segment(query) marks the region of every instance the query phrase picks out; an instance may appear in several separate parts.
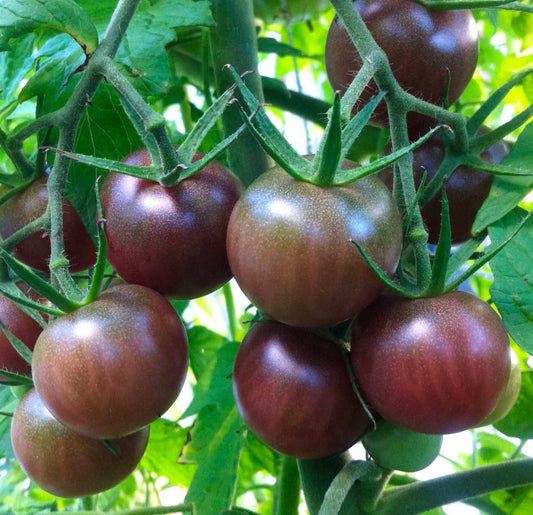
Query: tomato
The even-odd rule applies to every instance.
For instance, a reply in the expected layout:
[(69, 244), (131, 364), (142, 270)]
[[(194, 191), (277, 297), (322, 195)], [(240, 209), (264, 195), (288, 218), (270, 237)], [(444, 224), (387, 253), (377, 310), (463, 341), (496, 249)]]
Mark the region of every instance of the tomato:
[(384, 468), (408, 472), (415, 472), (423, 469), (430, 465), (439, 455), (443, 440), (442, 435), (419, 433), (401, 428), (383, 419), (378, 419), (376, 429), (371, 428), (362, 438), (362, 443), (366, 451), (378, 465)]
[[(0, 322), (15, 336), (31, 350), (33, 350), (36, 340), (43, 329), (40, 324), (20, 309), (13, 301), (1, 294), (0, 295)], [(30, 364), (25, 361), (12, 346), (4, 332), (0, 329), (0, 369), (6, 370), (12, 372), (22, 375), (31, 375), (31, 370)], [(37, 294), (24, 285), (19, 285), (23, 290), (27, 294), (36, 300)], [(0, 381), (4, 380), (9, 381), (8, 378), (0, 374)]]
[(57, 319), (48, 325), (38, 338), (33, 354), (32, 369), (35, 386), (45, 405), (58, 420), (73, 430), (92, 438), (117, 438), (133, 432), (148, 424), (164, 413), (172, 404), (182, 388), (188, 367), (188, 351), (185, 330), (176, 312), (165, 298), (152, 290), (139, 285), (118, 285), (108, 289), (95, 301)]
[[(455, 169), (446, 182), (446, 193), (449, 204), (450, 216), (451, 238), (453, 244), (459, 244), (471, 238), (471, 230), (478, 211), (488, 195), (492, 184), (493, 174), (461, 165)], [(434, 177), (444, 157), (444, 148), (439, 135), (434, 135), (427, 141), (413, 152), (413, 170), (416, 187), (420, 185), (424, 172), (426, 173), (426, 184)], [(441, 194), (437, 193), (433, 198), (422, 207), (421, 213), (427, 229), (429, 243), (436, 244), (440, 235), (441, 213)], [(492, 164), (498, 164), (508, 153), (508, 147), (503, 141), (499, 141), (481, 154), (481, 158)], [(393, 176), (391, 166), (379, 172), (380, 177), (392, 191)]]
[(268, 23), (276, 21), (282, 21), (286, 19), (292, 22), (300, 21), (313, 18), (325, 10), (329, 3), (327, 0), (286, 0), (286, 9), (284, 9), (284, 0), (254, 0), (253, 3), (254, 14)]
[(479, 427), (496, 423), (507, 415), (517, 400), (520, 393), (521, 385), (521, 370), (518, 361), (516, 359), (511, 362), (509, 378), (504, 390), (495, 407), (486, 418), (476, 425)]
[[(163, 187), (159, 183), (119, 174), (110, 174), (104, 182), (101, 194), (106, 236), (108, 243), (107, 258), (111, 265), (126, 282), (144, 285), (166, 296), (178, 299), (189, 299), (199, 297), (218, 289), (231, 278), (226, 251), (226, 227), (233, 207), (241, 193), (241, 184), (221, 163), (211, 162), (202, 170), (172, 187)], [(146, 149), (141, 149), (126, 157), (123, 162), (133, 165), (147, 166), (152, 162)]]
[[(450, 105), (457, 100), (472, 77), (477, 63), (478, 53), (478, 34), (474, 18), (468, 10), (453, 10), (439, 11), (428, 8), (413, 0), (357, 0), (354, 4), (370, 32), (389, 60), (393, 73), (400, 86), (417, 97), (434, 104), (439, 104), (445, 92), (449, 70), (450, 78), (448, 97)], [(333, 89), (344, 93), (360, 68), (362, 61), (340, 20), (336, 17), (330, 26), (325, 47), (325, 59), (328, 78)], [(407, 117), (411, 136), (417, 137), (435, 123), (430, 119), (411, 112)], [(389, 126), (385, 102), (382, 102), (372, 117), (372, 123), (379, 126)], [(360, 98), (361, 106), (378, 93), (377, 87), (372, 80)]]
[[(3, 238), (8, 237), (44, 213), (48, 203), (47, 176), (44, 175), (34, 181), (26, 188), (0, 206), (0, 233)], [(66, 255), (69, 261), (71, 273), (85, 270), (94, 265), (96, 258), (96, 250), (93, 242), (84, 226), (82, 221), (70, 202), (65, 199), (63, 203), (63, 229)], [(32, 268), (44, 272), (49, 271), (50, 247), (50, 240), (47, 233), (40, 231), (18, 242), (13, 249), (13, 256)]]
[(267, 321), (254, 324), (245, 337), (236, 356), (233, 374), (233, 389), (237, 407), (244, 421), (255, 434), (268, 445), (281, 453), (299, 458), (319, 458), (345, 450), (360, 438), (368, 424), (369, 420), (352, 387), (342, 349), (335, 343), (310, 331)]
[(32, 389), (22, 397), (14, 413), (11, 428), (11, 442), (16, 459), (23, 470), (40, 488), (54, 495), (62, 497), (80, 497), (92, 495), (111, 488), (127, 477), (135, 468), (143, 456), (148, 440), (149, 428), (146, 427), (130, 435), (109, 442), (118, 455), (113, 453), (102, 441), (85, 437), (74, 432), (58, 422), (45, 407), (36, 391)]
[(334, 325), (352, 317), (375, 298), (384, 289), (382, 284), (363, 259), (352, 240), (356, 240), (381, 267), (390, 274), (395, 271), (401, 249), (402, 235), (401, 220), (394, 200), (381, 181), (375, 177), (364, 178), (346, 186), (325, 188), (295, 180), (278, 167), (261, 176), (251, 184), (234, 208), (228, 227), (228, 257), (233, 274), (244, 293), (260, 310), (276, 320), (296, 326), (315, 327)]
[(353, 327), (351, 352), (353, 368), (363, 395), (369, 406), (391, 423), (409, 430), (425, 433), (443, 434), (456, 432), (475, 426), (493, 410), (507, 383), (510, 363), (509, 340), (501, 319), (485, 302), (468, 293), (457, 291), (431, 298), (409, 299), (392, 296), (383, 296), (361, 313)]

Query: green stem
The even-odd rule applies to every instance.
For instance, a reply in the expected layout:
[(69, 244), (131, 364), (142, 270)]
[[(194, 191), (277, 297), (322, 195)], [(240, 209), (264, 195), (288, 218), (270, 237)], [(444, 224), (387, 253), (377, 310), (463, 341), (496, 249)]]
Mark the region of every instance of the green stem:
[[(179, 505), (167, 506), (149, 507), (143, 508), (112, 511), (108, 512), (111, 515), (155, 515), (177, 513), (193, 513), (193, 504), (184, 503)], [(101, 511), (78, 511), (76, 512), (70, 512), (74, 515), (101, 515)]]
[(533, 484), (533, 458), (524, 458), (480, 467), (400, 487), (395, 487), (385, 491), (374, 513), (378, 515), (394, 515), (401, 511), (402, 515), (413, 515), (431, 510), (452, 503), (487, 494), (491, 492)]
[(222, 292), (224, 297), (226, 309), (228, 325), (229, 332), (229, 336), (232, 340), (236, 339), (239, 323), (237, 317), (233, 291), (230, 283), (228, 281), (222, 288)]
[[(230, 64), (241, 74), (247, 72), (255, 72), (248, 75), (246, 82), (251, 91), (260, 102), (264, 101), (260, 77), (258, 73), (257, 43), (253, 15), (252, 0), (211, 0), (213, 14), (216, 26), (212, 33), (212, 49), (217, 90), (219, 95), (234, 84), (231, 75), (224, 69), (225, 65)], [(268, 168), (268, 160), (264, 151), (249, 131), (245, 131), (232, 145), (228, 150), (228, 164), (232, 171), (247, 185)], [(225, 138), (235, 132), (243, 123), (237, 106), (231, 106), (223, 113), (222, 120)]]
[(281, 469), (275, 486), (273, 506), (272, 511), (272, 515), (297, 515), (300, 501), (300, 480), (297, 463), (296, 459), (286, 456), (282, 456)]

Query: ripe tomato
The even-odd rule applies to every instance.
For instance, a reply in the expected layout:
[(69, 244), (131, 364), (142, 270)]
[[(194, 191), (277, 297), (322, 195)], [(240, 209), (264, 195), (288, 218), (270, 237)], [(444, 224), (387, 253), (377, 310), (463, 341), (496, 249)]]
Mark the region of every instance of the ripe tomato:
[[(9, 331), (26, 345), (32, 351), (36, 341), (43, 328), (35, 320), (25, 313), (10, 299), (0, 294), (0, 321)], [(12, 372), (22, 375), (31, 375), (31, 370), (30, 364), (25, 361), (12, 346), (4, 332), (0, 329), (0, 369), (6, 370)], [(23, 285), (19, 285), (26, 293), (36, 300), (37, 294)], [(8, 378), (0, 374), (0, 381), (4, 380), (9, 381)]]
[[(430, 9), (413, 0), (357, 0), (354, 4), (370, 32), (389, 60), (394, 75), (400, 85), (409, 92), (433, 104), (439, 104), (445, 92), (449, 71), (450, 79), (448, 98), (450, 104), (457, 100), (472, 77), (477, 63), (478, 53), (478, 34), (474, 18), (468, 10), (455, 10), (439, 11)], [(361, 67), (362, 61), (340, 20), (336, 18), (332, 23), (327, 36), (325, 51), (326, 71), (333, 90), (344, 93)], [(408, 117), (408, 125), (412, 137), (417, 137), (432, 125), (432, 119), (411, 112)], [(372, 116), (372, 122), (379, 126), (388, 126), (388, 115), (383, 101)], [(361, 106), (378, 93), (377, 87), (372, 80), (360, 98)]]
[[(46, 185), (47, 176), (43, 175), (19, 193), (0, 206), (0, 233), (3, 238), (8, 237), (44, 213), (48, 202), (48, 193)], [(63, 229), (66, 255), (69, 261), (71, 273), (85, 270), (94, 265), (96, 258), (96, 252), (94, 244), (77, 213), (69, 201), (65, 199), (63, 203)], [(17, 243), (13, 250), (13, 256), (27, 265), (45, 273), (49, 270), (50, 248), (50, 240), (48, 234), (42, 231), (33, 234)]]
[[(163, 187), (159, 183), (119, 174), (110, 174), (104, 182), (101, 194), (106, 236), (108, 243), (107, 257), (111, 265), (126, 282), (144, 285), (166, 296), (178, 299), (196, 298), (216, 290), (231, 278), (226, 251), (226, 230), (231, 211), (241, 192), (241, 184), (221, 163), (211, 162), (202, 170), (172, 187)], [(146, 149), (140, 149), (124, 159), (126, 163), (139, 166), (147, 166), (152, 162)]]
[[(492, 184), (493, 175), (483, 171), (474, 169), (461, 165), (453, 171), (446, 183), (446, 193), (449, 204), (451, 235), (452, 244), (459, 244), (471, 238), (471, 230), (478, 211), (488, 195)], [(439, 135), (434, 135), (428, 141), (413, 151), (413, 171), (416, 188), (420, 185), (424, 172), (426, 173), (426, 184), (434, 177), (444, 157), (444, 148)], [(438, 193), (422, 207), (421, 213), (428, 232), (428, 242), (435, 245), (438, 241), (441, 221), (441, 195)], [(492, 164), (497, 164), (508, 154), (508, 146), (501, 140), (481, 154), (481, 158)], [(392, 167), (388, 167), (379, 172), (379, 176), (392, 191), (393, 178)]]
[(117, 438), (133, 432), (148, 424), (164, 413), (176, 399), (184, 382), (188, 366), (188, 351), (185, 330), (176, 312), (165, 298), (152, 290), (139, 285), (118, 285), (106, 290), (97, 300), (55, 320), (47, 326), (38, 338), (33, 354), (32, 367), (34, 384), (45, 405), (58, 420), (73, 430), (92, 438)]
[(457, 291), (433, 298), (408, 299), (392, 296), (382, 296), (361, 313), (353, 327), (351, 352), (353, 368), (363, 395), (369, 406), (391, 423), (409, 430), (425, 433), (443, 434), (456, 432), (475, 426), (493, 410), (507, 383), (510, 363), (509, 340), (501, 319), (485, 302), (468, 293)]
[(233, 374), (233, 390), (238, 409), (244, 421), (259, 438), (279, 452), (299, 458), (319, 458), (345, 450), (360, 438), (368, 424), (369, 420), (351, 385), (342, 349), (335, 343), (310, 331), (267, 321), (255, 323), (246, 335), (236, 356)]
[(362, 438), (362, 443), (366, 451), (378, 465), (384, 468), (408, 472), (415, 472), (423, 469), (430, 465), (439, 455), (443, 439), (442, 435), (426, 434), (407, 430), (394, 425), (383, 419), (378, 419), (376, 429), (371, 428)]
[(350, 318), (374, 299), (383, 290), (383, 285), (365, 262), (351, 240), (358, 241), (381, 268), (392, 274), (395, 270), (401, 249), (402, 235), (401, 220), (394, 200), (381, 181), (375, 177), (364, 178), (346, 186), (324, 188), (296, 180), (279, 168), (274, 168), (255, 180), (236, 204), (229, 223), (227, 241), (230, 266), (237, 282), (246, 295), (260, 310), (279, 321), (296, 326), (315, 327), (334, 325)]
[(254, 0), (253, 3), (254, 14), (258, 17), (262, 19), (267, 23), (271, 23), (275, 21), (282, 21), (288, 18), (289, 21), (294, 22), (310, 19), (320, 14), (330, 3), (326, 0), (287, 0), (285, 10), (283, 0)]
[(18, 463), (26, 474), (42, 489), (54, 495), (62, 497), (80, 497), (92, 495), (111, 488), (123, 480), (133, 471), (143, 456), (148, 440), (149, 428), (145, 427), (130, 435), (109, 442), (118, 455), (112, 452), (102, 441), (93, 439), (77, 434), (58, 422), (45, 407), (34, 388), (22, 397), (16, 408), (11, 425), (11, 440), (14, 453)]

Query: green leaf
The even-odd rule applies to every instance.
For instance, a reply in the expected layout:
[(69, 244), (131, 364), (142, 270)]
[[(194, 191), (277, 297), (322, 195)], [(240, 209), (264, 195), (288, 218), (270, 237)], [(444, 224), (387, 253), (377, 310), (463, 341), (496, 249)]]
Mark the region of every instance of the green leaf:
[[(172, 485), (181, 486), (188, 486), (194, 473), (195, 467), (196, 466), (178, 463), (179, 454), (181, 449), (185, 443), (189, 429), (181, 427), (175, 422), (160, 418), (150, 424), (150, 434), (147, 448), (140, 464), (140, 467), (145, 469), (151, 473), (166, 477)], [(173, 443), (169, 447), (169, 442)]]
[(186, 496), (185, 501), (194, 503), (195, 513), (218, 513), (231, 507), (238, 476), (237, 472), (241, 451), (246, 441), (246, 431), (235, 405), (231, 408), (212, 406), (204, 408), (195, 425), (192, 435), (192, 440), (188, 447), (190, 457), (192, 448), (199, 464)]
[[(531, 252), (533, 248), (533, 217), (529, 217), (524, 225), (513, 239), (491, 260), (491, 268), (494, 274), (494, 282), (490, 289), (491, 296), (501, 315), (507, 330), (518, 345), (529, 353), (533, 353), (533, 270), (531, 266)], [(520, 210), (516, 210), (489, 228), (489, 235), (492, 241), (500, 241), (505, 235), (523, 216), (524, 212)]]
[[(522, 200), (533, 188), (533, 177), (529, 176), (519, 177), (511, 177), (495, 176), (489, 196), (482, 206), (478, 213), (472, 229), (474, 234), (482, 230), (501, 218), (519, 204)], [(533, 146), (533, 122), (525, 127), (508, 155), (502, 161), (501, 165), (506, 165), (510, 167), (515, 166), (521, 169), (528, 169), (533, 170), (533, 152), (530, 151)]]
[(533, 371), (528, 371), (522, 374), (521, 388), (519, 396), (516, 402), (508, 414), (494, 425), (497, 430), (510, 437), (514, 437), (522, 439), (529, 439), (533, 438), (533, 419), (530, 414), (533, 413)]
[[(0, 415), (0, 458), (9, 458), (13, 457), (13, 451), (11, 445), (10, 435), (11, 417)], [(17, 401), (11, 392), (10, 388), (6, 386), (0, 386), (0, 411), (4, 413), (12, 413), (17, 405)]]
[(4, 0), (0, 6), (0, 51), (6, 51), (10, 49), (9, 41), (39, 29), (50, 29), (68, 34), (75, 39), (87, 55), (92, 54), (98, 45), (98, 34), (95, 27), (85, 12), (72, 0), (26, 0), (22, 1), (16, 0)]
[(258, 47), (258, 51), (265, 53), (272, 53), (277, 55), (281, 57), (291, 56), (298, 57), (310, 57), (300, 50), (295, 48), (291, 46), (278, 41), (274, 38), (268, 37), (262, 37), (257, 39)]
[(11, 52), (0, 52), (0, 70), (3, 70), (0, 74), (0, 101), (6, 101), (14, 96), (22, 80), (25, 76), (34, 66), (34, 60), (31, 54), (34, 42), (34, 35), (30, 34), (20, 38), (11, 44)]

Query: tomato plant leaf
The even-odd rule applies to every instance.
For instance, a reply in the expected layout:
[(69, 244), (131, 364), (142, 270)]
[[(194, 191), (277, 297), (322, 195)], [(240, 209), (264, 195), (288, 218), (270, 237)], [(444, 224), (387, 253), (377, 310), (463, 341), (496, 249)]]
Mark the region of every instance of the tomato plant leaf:
[(298, 57), (310, 57), (305, 53), (289, 45), (283, 43), (273, 38), (269, 37), (261, 37), (257, 39), (258, 47), (258, 51), (265, 53), (272, 53), (277, 55), (281, 57), (291, 56)]
[[(491, 295), (501, 315), (507, 330), (518, 345), (529, 353), (533, 353), (533, 271), (530, 266), (531, 250), (533, 246), (533, 217), (529, 218), (517, 234), (491, 261), (491, 267), (494, 274), (494, 282), (490, 289)], [(521, 215), (519, 211), (514, 211), (503, 219), (490, 227), (489, 232), (491, 240), (498, 241), (505, 235), (508, 229), (514, 225)]]
[(508, 414), (494, 425), (497, 430), (508, 436), (523, 439), (529, 439), (533, 438), (533, 420), (531, 416), (533, 409), (533, 371), (529, 371), (522, 374), (521, 388), (519, 396), (516, 402)]
[[(13, 458), (13, 451), (11, 445), (10, 435), (11, 417), (0, 415), (0, 458)], [(0, 386), (0, 412), (5, 413), (12, 413), (17, 403), (15, 397), (8, 386)]]
[(218, 513), (223, 510), (231, 507), (238, 475), (237, 470), (241, 452), (246, 442), (246, 431), (235, 405), (229, 408), (210, 405), (203, 409), (199, 416), (192, 433), (192, 442), (186, 447), (190, 449), (187, 456), (191, 456), (191, 447), (195, 449), (195, 454), (199, 464), (186, 496), (185, 500), (194, 504), (196, 513)]
[(5, 0), (0, 6), (0, 51), (5, 51), (10, 49), (9, 41), (38, 29), (50, 29), (66, 33), (75, 39), (88, 56), (93, 53), (98, 43), (98, 33), (92, 22), (85, 12), (72, 0), (26, 0), (22, 2), (15, 0)]
[(0, 101), (6, 101), (14, 95), (21, 81), (34, 65), (34, 60), (31, 54), (34, 41), (34, 34), (28, 34), (18, 39), (12, 43), (10, 52), (0, 52), (0, 70), (2, 70), (2, 74), (0, 74)]
[[(474, 234), (487, 227), (508, 213), (530, 192), (533, 187), (533, 177), (529, 176), (519, 177), (511, 177), (495, 176), (489, 196), (482, 206), (471, 229)], [(530, 149), (533, 148), (533, 122), (525, 127), (508, 155), (503, 159), (501, 164), (511, 167), (515, 165), (521, 169), (528, 169), (533, 170), (533, 154)]]
[[(160, 418), (150, 424), (150, 435), (147, 448), (139, 466), (150, 472), (167, 478), (172, 485), (181, 486), (185, 486), (189, 484), (196, 468), (192, 465), (178, 464), (178, 457), (179, 451), (185, 443), (187, 437), (188, 429), (180, 426), (175, 422)], [(169, 442), (172, 442), (172, 447), (169, 449)]]

